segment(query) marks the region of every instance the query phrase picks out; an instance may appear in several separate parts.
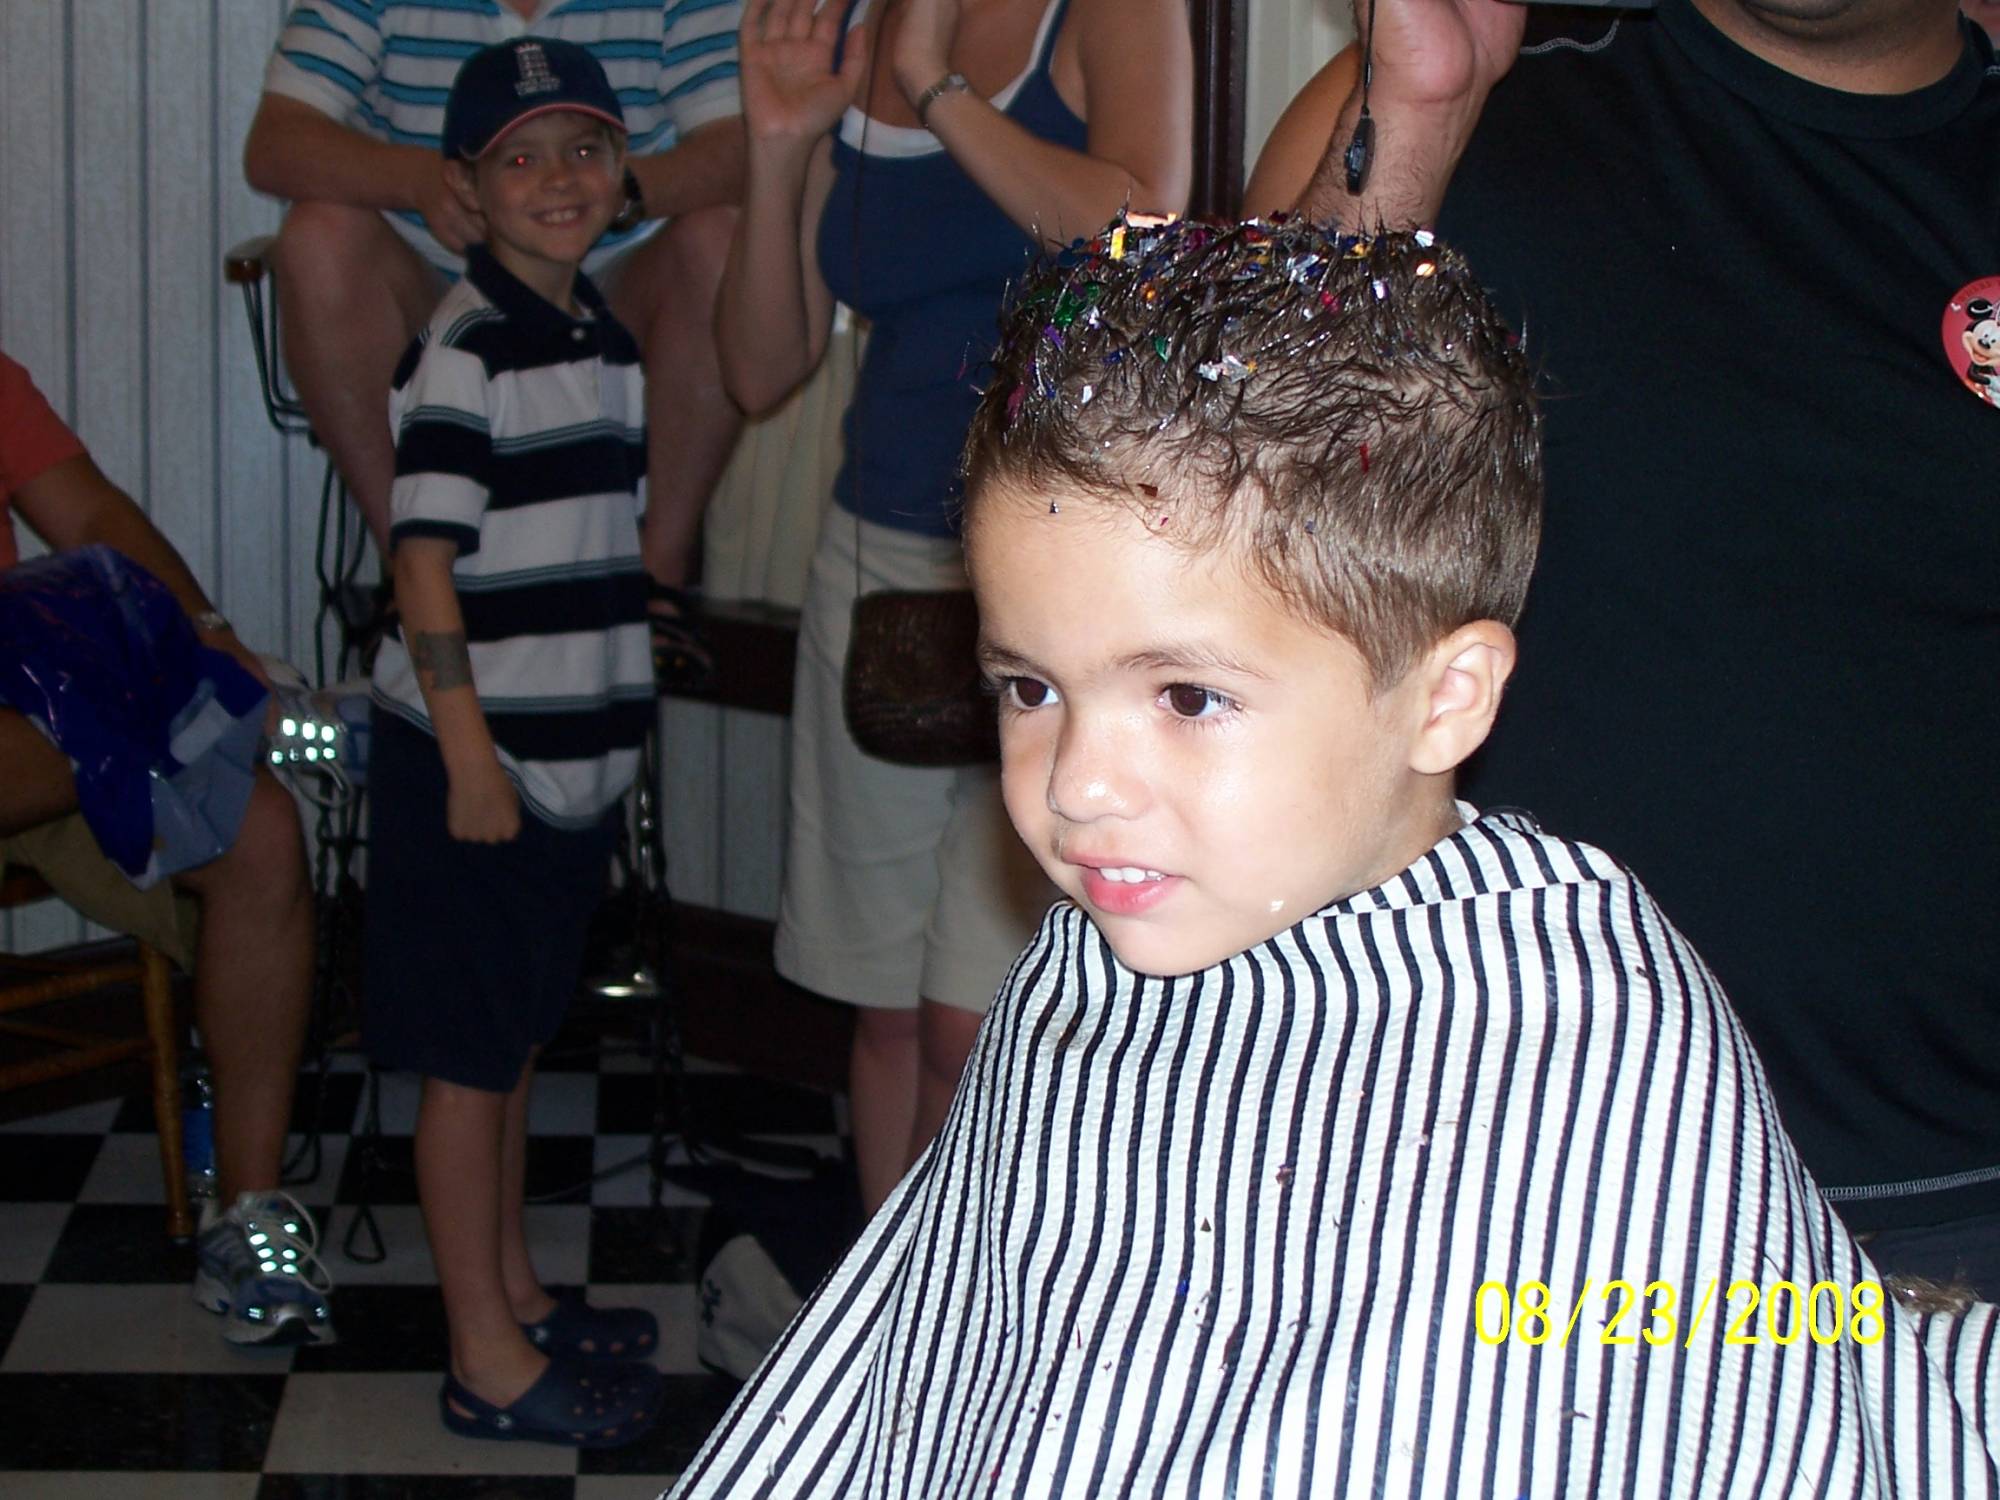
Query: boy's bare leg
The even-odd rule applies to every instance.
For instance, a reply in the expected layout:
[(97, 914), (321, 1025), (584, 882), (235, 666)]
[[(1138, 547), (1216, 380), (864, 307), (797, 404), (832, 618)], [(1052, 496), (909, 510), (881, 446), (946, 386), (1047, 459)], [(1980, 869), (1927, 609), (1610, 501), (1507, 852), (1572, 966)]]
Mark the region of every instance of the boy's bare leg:
[(394, 446), (388, 423), (388, 397), (396, 363), (434, 308), (445, 281), (400, 238), (377, 211), (330, 203), (300, 202), (286, 213), (277, 242), (277, 287), (285, 364), (317, 434), (365, 519), (381, 556), (387, 556), (388, 498), (394, 471)]
[(918, 1061), (918, 1011), (859, 1006), (850, 1058), (850, 1116), (863, 1209), (870, 1216), (877, 1210), (906, 1170), (916, 1114)]
[(502, 1281), (512, 1313), (518, 1323), (537, 1323), (553, 1310), (555, 1303), (542, 1284), (532, 1262), (525, 1231), (525, 1164), (528, 1135), (528, 1101), (535, 1060), (532, 1053), (521, 1084), (508, 1099), (503, 1129), (501, 1156), (500, 1240)]
[(689, 579), (704, 509), (731, 456), (742, 425), (742, 415), (723, 389), (713, 332), (714, 301), (738, 214), (733, 207), (714, 207), (687, 213), (621, 259), (608, 278), (612, 308), (642, 346), (647, 384), (648, 458), (647, 508), (640, 541), (644, 566), (655, 581), (679, 587)]
[(928, 1000), (921, 1000), (918, 1013), (918, 1058), (917, 1095), (913, 1129), (907, 1150), (907, 1163), (914, 1163), (936, 1136), (943, 1123), (984, 1018), (982, 1014)]
[(175, 879), (200, 897), (202, 910), (194, 977), (196, 1015), (215, 1085), (215, 1139), (219, 1201), (226, 1206), (242, 1191), (276, 1189), (310, 1007), (314, 937), (314, 910), (298, 813), (292, 798), (268, 773), (259, 771), (242, 825), (228, 852)]
[(540, 1376), (549, 1361), (524, 1336), (509, 1304), (502, 1271), (503, 1144), (509, 1108), (517, 1098), (523, 1101), (529, 1075), (525, 1069), (521, 1083), (507, 1095), (425, 1077), (414, 1142), (420, 1202), (448, 1320), (452, 1375), (476, 1395), (498, 1406), (512, 1405)]

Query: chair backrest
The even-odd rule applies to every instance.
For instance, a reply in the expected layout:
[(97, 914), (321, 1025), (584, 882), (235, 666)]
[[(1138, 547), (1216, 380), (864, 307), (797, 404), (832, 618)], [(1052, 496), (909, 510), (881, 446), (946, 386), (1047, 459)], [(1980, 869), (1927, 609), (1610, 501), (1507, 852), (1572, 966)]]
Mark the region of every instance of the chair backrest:
[(260, 391), (269, 421), (281, 433), (311, 437), (311, 428), (303, 404), (286, 383), (279, 354), (279, 305), (275, 290), (275, 236), (266, 235), (250, 238), (231, 247), (224, 256), (225, 282), (241, 288), (250, 330), (253, 353), (260, 377)]

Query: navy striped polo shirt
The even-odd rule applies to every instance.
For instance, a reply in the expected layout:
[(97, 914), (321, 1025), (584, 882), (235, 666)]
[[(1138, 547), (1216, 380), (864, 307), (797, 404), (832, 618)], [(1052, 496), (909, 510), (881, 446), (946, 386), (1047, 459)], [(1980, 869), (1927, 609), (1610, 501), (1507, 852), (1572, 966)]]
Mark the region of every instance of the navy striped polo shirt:
[[(398, 454), (391, 500), (391, 539), (436, 535), (459, 543), (452, 579), (463, 610), (475, 685), (503, 764), (533, 814), (558, 827), (593, 825), (631, 783), (655, 700), (638, 529), (646, 456), (643, 371), (638, 347), (586, 276), (578, 275), (575, 294), (584, 316), (571, 318), (512, 276), (482, 247), (473, 248), (465, 277), (449, 291), (397, 370), (390, 402)], [(432, 727), (405, 644), (398, 635), (384, 641), (373, 676), (375, 703), (429, 731)]]

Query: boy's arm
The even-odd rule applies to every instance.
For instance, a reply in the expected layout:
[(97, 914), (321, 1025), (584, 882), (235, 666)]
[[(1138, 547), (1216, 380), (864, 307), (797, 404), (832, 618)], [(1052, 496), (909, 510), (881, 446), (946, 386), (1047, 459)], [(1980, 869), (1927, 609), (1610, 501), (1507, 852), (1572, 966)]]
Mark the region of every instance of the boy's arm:
[(448, 775), (447, 829), (453, 838), (471, 842), (494, 843), (511, 841), (520, 831), (519, 797), (502, 767), (475, 689), (463, 617), (451, 575), (459, 544), (447, 538), (413, 535), (398, 539), (393, 554), (394, 587), (403, 633)]
[(391, 487), (391, 566), (403, 637), (447, 774), (447, 829), (454, 839), (485, 843), (511, 841), (520, 831), (519, 797), (503, 769), (475, 686), (463, 611), (453, 578), (456, 562), (480, 548), (482, 520), (491, 501), (493, 395), (484, 362), (476, 355), (425, 335), (405, 380), (391, 392), (392, 424), (396, 432), (396, 476)]

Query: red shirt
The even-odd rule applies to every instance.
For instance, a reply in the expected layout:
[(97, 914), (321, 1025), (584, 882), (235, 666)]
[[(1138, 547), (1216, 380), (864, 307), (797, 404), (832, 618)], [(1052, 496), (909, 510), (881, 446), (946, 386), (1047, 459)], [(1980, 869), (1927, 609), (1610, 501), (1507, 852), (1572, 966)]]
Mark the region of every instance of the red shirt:
[(0, 352), (0, 568), (12, 567), (18, 559), (10, 502), (13, 493), (56, 464), (86, 452), (82, 444), (55, 413), (23, 367)]

